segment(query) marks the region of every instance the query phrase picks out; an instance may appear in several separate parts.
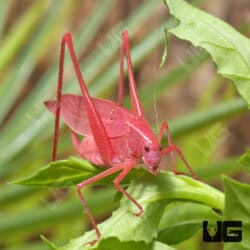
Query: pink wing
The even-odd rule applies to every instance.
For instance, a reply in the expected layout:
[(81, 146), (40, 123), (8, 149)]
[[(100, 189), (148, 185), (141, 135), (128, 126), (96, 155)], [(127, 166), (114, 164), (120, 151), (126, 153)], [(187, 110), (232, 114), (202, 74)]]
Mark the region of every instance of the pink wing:
[[(61, 103), (61, 110), (60, 115), (64, 121), (68, 126), (72, 130), (77, 133), (81, 135), (91, 135), (92, 133), (89, 123), (86, 110), (84, 103), (83, 97), (81, 96), (67, 94), (62, 96)], [(96, 98), (92, 98), (93, 103), (100, 115), (109, 137), (115, 137), (124, 135), (127, 131), (126, 121), (130, 116), (134, 115), (128, 111), (123, 109), (113, 102), (108, 100)], [(55, 114), (56, 108), (56, 101), (46, 101), (45, 105), (48, 109), (50, 111)]]

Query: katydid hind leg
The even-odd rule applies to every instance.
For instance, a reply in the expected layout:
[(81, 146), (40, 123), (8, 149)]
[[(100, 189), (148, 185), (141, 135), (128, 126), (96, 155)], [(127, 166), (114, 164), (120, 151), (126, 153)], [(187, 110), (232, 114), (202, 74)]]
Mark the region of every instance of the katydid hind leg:
[(62, 91), (63, 77), (64, 59), (65, 48), (65, 44), (62, 39), (61, 46), (59, 62), (58, 82), (57, 89), (57, 95), (55, 119), (54, 130), (53, 146), (52, 155), (52, 161), (55, 161), (57, 156), (57, 148), (59, 133), (59, 125), (60, 113), (61, 103)]
[(124, 54), (123, 41), (122, 44), (120, 51), (120, 69), (119, 86), (118, 103), (118, 105), (123, 106), (124, 90)]
[(53, 155), (52, 159), (55, 160), (56, 158), (56, 154), (58, 139), (59, 124), (60, 110), (60, 106), (62, 93), (63, 75), (64, 58), (65, 50), (65, 44), (68, 47), (74, 68), (80, 87), (84, 100), (84, 104), (85, 104), (92, 133), (94, 137), (100, 153), (105, 163), (109, 165), (112, 160), (114, 155), (114, 151), (110, 140), (108, 137), (107, 133), (100, 116), (89, 94), (85, 83), (82, 76), (77, 58), (75, 52), (73, 45), (72, 38), (70, 33), (66, 33), (62, 38), (60, 55), (59, 68), (58, 84), (57, 95), (57, 105), (56, 112), (55, 131), (53, 147)]
[(120, 71), (119, 92), (119, 105), (123, 105), (124, 82), (124, 56), (126, 56), (128, 68), (128, 75), (129, 83), (130, 95), (132, 107), (133, 112), (134, 112), (140, 116), (144, 116), (144, 114), (141, 103), (139, 99), (138, 92), (136, 85), (131, 58), (130, 53), (130, 45), (128, 31), (126, 30), (122, 32), (122, 43), (121, 47), (120, 64)]
[(106, 171), (102, 172), (99, 174), (78, 184), (77, 187), (77, 192), (85, 211), (92, 225), (95, 230), (97, 235), (97, 239), (94, 240), (86, 243), (87, 244), (93, 245), (100, 239), (101, 235), (101, 233), (98, 228), (93, 215), (90, 210), (82, 193), (81, 194), (81, 189), (82, 189), (88, 185), (92, 184), (102, 179), (119, 171), (123, 169), (123, 166), (118, 166), (107, 169)]

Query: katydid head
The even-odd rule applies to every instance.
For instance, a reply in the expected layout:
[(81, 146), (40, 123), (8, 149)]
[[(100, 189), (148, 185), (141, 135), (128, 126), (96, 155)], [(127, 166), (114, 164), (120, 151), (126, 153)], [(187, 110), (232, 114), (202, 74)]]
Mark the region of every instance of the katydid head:
[(130, 120), (126, 122), (130, 129), (129, 143), (130, 147), (133, 151), (134, 153), (137, 149), (140, 153), (140, 156), (143, 161), (146, 165), (148, 170), (151, 174), (156, 175), (158, 174), (160, 170), (161, 152), (161, 147), (159, 143), (152, 130), (147, 122), (144, 117), (136, 117), (136, 119)]
[(142, 158), (147, 167), (148, 170), (151, 174), (156, 175), (159, 173), (160, 169), (161, 153), (161, 149), (159, 144), (157, 143), (159, 142), (155, 142), (153, 143), (148, 143), (144, 145), (143, 152), (143, 156)]

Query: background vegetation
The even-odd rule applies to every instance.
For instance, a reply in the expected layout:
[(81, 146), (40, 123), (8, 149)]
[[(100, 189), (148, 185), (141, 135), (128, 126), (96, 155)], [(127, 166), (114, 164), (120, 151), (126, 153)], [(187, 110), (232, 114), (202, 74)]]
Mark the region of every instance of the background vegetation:
[[(53, 98), (55, 94), (58, 70), (59, 47), (62, 35), (67, 31), (72, 31), (76, 51), (81, 62), (82, 72), (92, 94), (116, 100), (119, 69), (120, 32), (125, 28), (129, 30), (132, 46), (132, 57), (141, 98), (148, 119), (157, 132), (162, 120), (168, 120), (174, 140), (182, 149), (188, 160), (202, 180), (217, 188), (222, 189), (221, 174), (229, 175), (243, 182), (249, 182), (249, 176), (237, 160), (244, 153), (249, 143), (249, 116), (246, 102), (239, 97), (230, 81), (216, 74), (216, 69), (209, 55), (187, 43), (170, 36), (169, 53), (166, 65), (160, 69), (161, 59), (164, 49), (164, 28), (172, 26), (174, 21), (169, 15), (166, 7), (162, 1), (119, 1), (115, 0), (93, 1), (0, 1), (0, 164), (0, 248), (6, 250), (35, 249), (48, 249), (40, 240), (40, 234), (44, 235), (50, 240), (59, 244), (67, 243), (69, 239), (81, 235), (90, 228), (74, 189), (70, 188), (59, 189), (26, 187), (8, 184), (8, 182), (22, 178), (34, 172), (50, 161), (53, 129), (53, 117), (44, 108), (43, 101)], [(249, 37), (249, 16), (250, 8), (248, 0), (202, 1), (195, 0), (191, 2), (225, 20), (245, 35)], [(107, 218), (118, 204), (114, 202), (114, 191), (112, 187), (102, 189), (88, 190), (86, 195), (88, 202), (98, 221), (102, 221)], [(189, 239), (177, 245), (175, 249), (221, 249), (222, 244), (203, 244), (200, 230), (194, 230), (194, 235)], [(63, 159), (75, 154), (70, 141), (68, 129), (62, 126), (58, 158)], [(65, 76), (65, 92), (78, 93), (79, 89), (68, 57)]]

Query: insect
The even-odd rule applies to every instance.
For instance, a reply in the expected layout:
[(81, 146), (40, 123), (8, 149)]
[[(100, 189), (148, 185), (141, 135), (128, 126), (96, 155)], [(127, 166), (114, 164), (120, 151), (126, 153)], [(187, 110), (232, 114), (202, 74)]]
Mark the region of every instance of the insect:
[[(118, 103), (113, 102), (109, 100), (92, 97), (89, 93), (81, 73), (70, 33), (66, 33), (62, 38), (59, 65), (59, 71), (57, 93), (57, 100), (44, 102), (49, 111), (55, 114), (55, 122), (53, 146), (52, 161), (56, 160), (57, 148), (59, 132), (59, 118), (62, 118), (71, 131), (72, 141), (75, 149), (80, 156), (99, 166), (103, 167), (104, 171), (93, 177), (84, 181), (77, 185), (77, 192), (82, 204), (97, 235), (97, 239), (87, 243), (93, 245), (100, 239), (101, 235), (93, 216), (81, 192), (84, 187), (117, 172), (120, 172), (113, 182), (115, 188), (133, 202), (138, 209), (134, 216), (140, 216), (143, 212), (143, 208), (120, 184), (129, 172), (135, 167), (138, 162), (142, 160), (151, 174), (156, 175), (160, 172), (160, 162), (163, 155), (170, 154), (173, 170), (175, 174), (182, 174), (181, 172), (177, 172), (174, 152), (176, 152), (184, 163), (194, 178), (198, 178), (192, 170), (179, 148), (172, 143), (170, 132), (166, 122), (163, 123), (158, 136), (154, 134), (145, 118), (141, 103), (138, 96), (130, 54), (130, 47), (128, 31), (122, 31), (122, 42), (120, 54), (120, 73)], [(64, 56), (67, 45), (74, 68), (81, 90), (82, 96), (68, 94), (62, 95)], [(128, 69), (128, 74), (130, 94), (132, 109), (128, 110), (123, 107), (124, 87), (124, 58), (126, 58)], [(161, 141), (165, 131), (166, 133), (168, 142), (168, 146), (162, 149)], [(85, 136), (81, 141), (79, 135)]]

